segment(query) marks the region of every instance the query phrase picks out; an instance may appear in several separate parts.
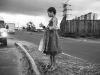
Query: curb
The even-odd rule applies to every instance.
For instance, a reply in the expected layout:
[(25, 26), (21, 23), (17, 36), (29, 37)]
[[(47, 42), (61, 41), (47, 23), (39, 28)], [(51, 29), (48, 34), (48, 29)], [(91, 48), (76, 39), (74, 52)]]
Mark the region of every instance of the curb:
[(18, 42), (17, 43), (16, 41), (15, 46), (21, 49), (23, 53), (27, 58), (27, 59), (30, 63), (32, 68), (34, 71), (36, 75), (41, 75), (37, 67), (37, 65), (36, 65), (34, 60), (30, 55), (22, 44)]

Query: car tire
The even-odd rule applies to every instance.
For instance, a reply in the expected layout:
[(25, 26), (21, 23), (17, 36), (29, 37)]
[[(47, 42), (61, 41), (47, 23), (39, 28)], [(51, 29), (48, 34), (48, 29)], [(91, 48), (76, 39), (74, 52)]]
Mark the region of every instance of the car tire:
[(3, 41), (3, 45), (6, 46), (7, 46), (7, 39), (4, 39)]

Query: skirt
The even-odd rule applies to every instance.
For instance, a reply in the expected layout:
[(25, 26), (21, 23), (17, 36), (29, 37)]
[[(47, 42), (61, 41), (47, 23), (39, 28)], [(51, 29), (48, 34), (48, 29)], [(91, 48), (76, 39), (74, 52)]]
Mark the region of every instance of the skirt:
[(41, 50), (44, 51), (42, 52), (48, 55), (55, 55), (60, 53), (61, 52), (59, 47), (61, 46), (59, 46), (58, 37), (57, 30), (46, 30), (43, 37), (41, 42), (42, 42)]

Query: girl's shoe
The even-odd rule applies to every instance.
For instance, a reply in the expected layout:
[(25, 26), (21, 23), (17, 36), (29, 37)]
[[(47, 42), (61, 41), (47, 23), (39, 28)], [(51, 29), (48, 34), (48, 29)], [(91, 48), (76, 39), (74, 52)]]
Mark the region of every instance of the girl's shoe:
[(45, 68), (47, 69), (50, 69), (51, 65), (49, 64), (47, 65), (46, 66)]
[(48, 68), (48, 71), (53, 71), (57, 69), (57, 66), (53, 67), (55, 66), (51, 66), (49, 70)]

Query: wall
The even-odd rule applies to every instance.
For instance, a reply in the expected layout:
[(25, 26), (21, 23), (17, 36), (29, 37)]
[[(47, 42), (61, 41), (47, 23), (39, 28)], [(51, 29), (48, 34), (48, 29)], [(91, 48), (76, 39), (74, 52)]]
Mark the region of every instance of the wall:
[(67, 24), (65, 24), (64, 28), (65, 26), (64, 30), (66, 34), (70, 33), (79, 35), (80, 36), (100, 36), (100, 20), (69, 20), (68, 19)]

